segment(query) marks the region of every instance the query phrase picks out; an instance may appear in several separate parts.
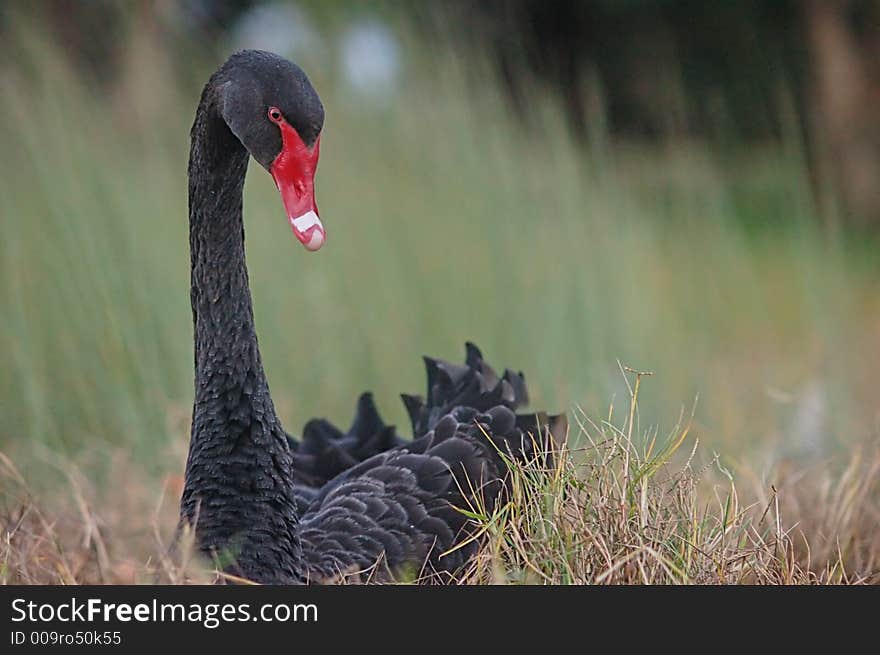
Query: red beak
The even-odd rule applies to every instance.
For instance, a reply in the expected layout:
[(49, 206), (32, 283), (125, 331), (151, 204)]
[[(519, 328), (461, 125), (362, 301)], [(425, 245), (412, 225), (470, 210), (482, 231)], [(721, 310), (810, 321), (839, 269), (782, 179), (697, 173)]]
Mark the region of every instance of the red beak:
[(279, 124), (282, 136), (282, 149), (270, 167), (271, 174), (281, 195), (283, 204), (292, 229), (295, 235), (308, 251), (318, 251), (326, 240), (326, 233), (318, 213), (314, 195), (314, 178), (319, 157), (320, 134), (311, 148), (307, 147), (294, 128), (282, 119)]

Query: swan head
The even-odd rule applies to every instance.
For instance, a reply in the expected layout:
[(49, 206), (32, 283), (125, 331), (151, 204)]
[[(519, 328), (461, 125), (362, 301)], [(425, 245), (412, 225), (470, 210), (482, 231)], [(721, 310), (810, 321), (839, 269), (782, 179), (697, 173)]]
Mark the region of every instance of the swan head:
[(280, 193), (287, 218), (295, 237), (310, 251), (317, 251), (324, 243), (327, 236), (315, 202), (314, 181), (319, 155), (321, 133), (324, 121), (324, 111), (320, 98), (303, 71), (293, 63), (275, 54), (253, 50), (245, 50), (232, 55), (217, 73), (217, 101), (220, 113), (229, 128), (256, 161), (270, 173)]

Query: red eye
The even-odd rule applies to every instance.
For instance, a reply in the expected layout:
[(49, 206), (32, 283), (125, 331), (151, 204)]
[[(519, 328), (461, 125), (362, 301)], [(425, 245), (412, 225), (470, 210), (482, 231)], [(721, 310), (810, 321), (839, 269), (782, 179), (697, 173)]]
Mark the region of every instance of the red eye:
[(280, 123), (282, 119), (282, 115), (280, 111), (275, 107), (270, 107), (268, 111), (268, 115), (271, 121), (276, 123)]

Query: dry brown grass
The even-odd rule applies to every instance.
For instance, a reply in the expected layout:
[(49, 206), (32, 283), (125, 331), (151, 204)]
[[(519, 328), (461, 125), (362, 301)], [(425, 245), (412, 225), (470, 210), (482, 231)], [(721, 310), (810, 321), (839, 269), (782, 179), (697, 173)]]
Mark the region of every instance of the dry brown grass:
[[(465, 508), (477, 525), (485, 546), (459, 581), (464, 584), (528, 583), (573, 584), (841, 584), (880, 583), (880, 451), (876, 444), (853, 451), (845, 465), (836, 470), (833, 462), (782, 462), (770, 475), (758, 476), (744, 466), (738, 467), (739, 488), (719, 456), (704, 459), (685, 421), (663, 438), (638, 430), (638, 392), (641, 376), (636, 373), (623, 419), (617, 425), (613, 408), (604, 420), (590, 420), (582, 411), (575, 412), (572, 437), (550, 467), (534, 462), (513, 466), (511, 499), (488, 516), (477, 507)], [(51, 464), (64, 477), (63, 491), (37, 499), (11, 460), (0, 453), (0, 481), (3, 500), (0, 581), (5, 584), (91, 584), (208, 582), (216, 575), (187, 555), (170, 556), (168, 546), (175, 526), (180, 480), (176, 474), (157, 486), (119, 460), (114, 479), (100, 492), (70, 463)]]
[(772, 476), (773, 485), (741, 491), (716, 459), (700, 467), (694, 466), (695, 449), (682, 465), (665, 462), (669, 453), (651, 456), (616, 431), (596, 426), (602, 438), (585, 447), (561, 452), (556, 467), (546, 471), (530, 465), (515, 467), (513, 500), (490, 517), (474, 513), (488, 537), (482, 553), (461, 581), (468, 584), (516, 583), (581, 584), (753, 584), (768, 585), (880, 583), (880, 505), (877, 473), (880, 468), (880, 453), (875, 448), (870, 458), (856, 452), (843, 473), (836, 476), (819, 467), (780, 469)]
[(628, 370), (633, 377), (628, 407), (621, 425), (615, 425), (613, 406), (604, 421), (593, 421), (582, 412), (575, 412), (579, 447), (563, 446), (552, 468), (514, 464), (512, 501), (489, 517), (470, 507), (488, 538), (484, 549), (462, 581), (471, 584), (515, 582), (561, 584), (755, 584), (768, 585), (880, 583), (880, 448), (856, 449), (839, 474), (828, 464), (783, 462), (761, 482), (751, 469), (741, 466), (740, 477), (753, 480), (749, 489), (741, 491), (717, 454), (699, 466), (698, 439), (689, 440), (691, 423), (682, 421), (662, 440), (650, 429), (641, 441), (633, 438), (638, 434), (638, 394), (644, 373)]

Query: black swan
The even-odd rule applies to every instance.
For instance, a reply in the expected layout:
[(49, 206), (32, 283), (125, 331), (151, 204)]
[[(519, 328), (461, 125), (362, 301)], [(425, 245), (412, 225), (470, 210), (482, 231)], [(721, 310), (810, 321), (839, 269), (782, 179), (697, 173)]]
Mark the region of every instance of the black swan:
[(507, 457), (530, 458), (545, 452), (553, 417), (517, 416), (513, 410), (527, 399), (523, 375), (507, 371), (499, 377), (470, 343), (464, 367), (427, 358), (428, 396), (403, 396), (412, 421), (414, 441), (406, 441), (380, 419), (369, 393), (361, 396), (352, 428), (345, 434), (324, 420), (309, 421), (299, 442), (284, 431), (273, 407), (258, 347), (245, 259), (241, 194), (250, 155), (273, 175), (294, 233), (309, 251), (319, 250), (327, 237), (315, 204), (313, 183), (324, 115), (321, 101), (301, 68), (272, 53), (250, 50), (233, 54), (210, 79), (204, 88), (191, 132), (189, 195), (192, 306), (194, 327), (195, 391), (191, 436), (181, 507), (181, 526), (193, 526), (197, 547), (227, 573), (261, 583), (312, 583), (337, 581), (342, 575), (390, 581), (408, 570), (423, 580), (448, 581), (478, 548), (473, 540), (445, 555), (469, 535), (472, 525), (462, 511), (477, 497), (490, 509), (503, 491)]

